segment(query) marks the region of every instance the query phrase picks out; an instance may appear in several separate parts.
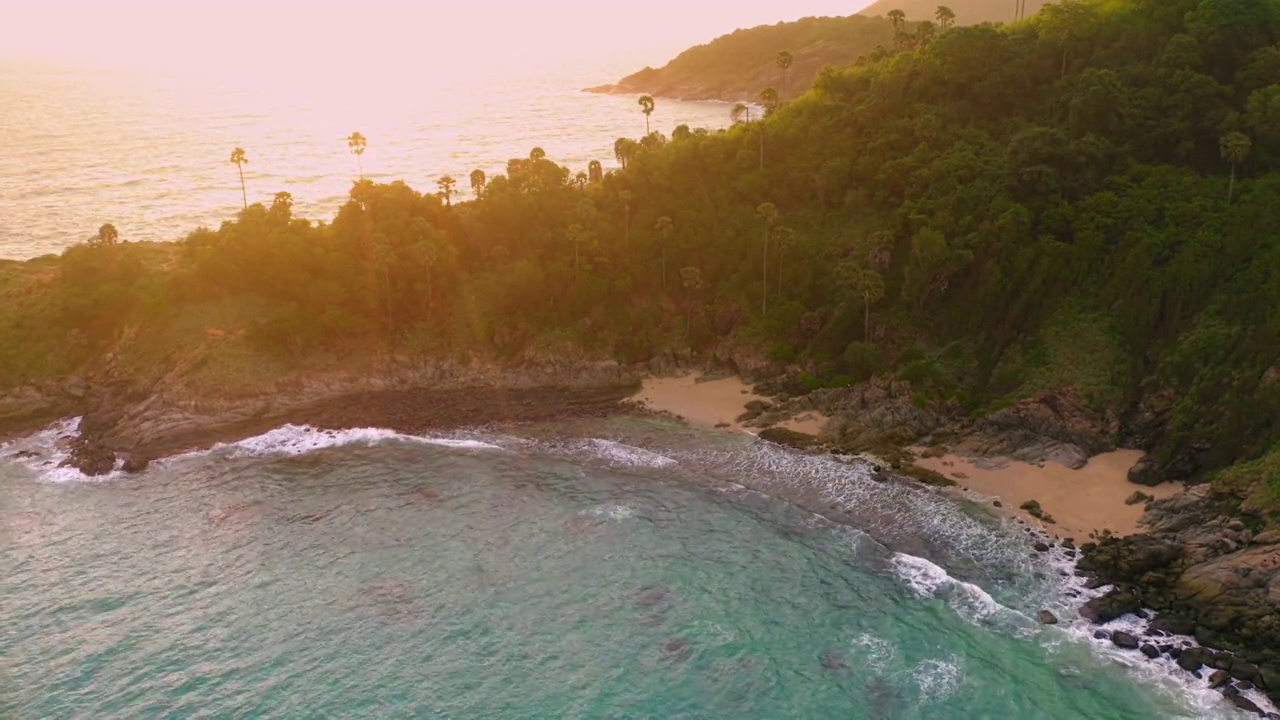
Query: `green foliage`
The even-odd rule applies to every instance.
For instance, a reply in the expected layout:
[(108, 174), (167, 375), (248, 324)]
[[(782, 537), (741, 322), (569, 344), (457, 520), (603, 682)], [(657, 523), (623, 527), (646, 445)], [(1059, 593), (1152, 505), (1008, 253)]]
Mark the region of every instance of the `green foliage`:
[[(227, 386), (234, 367), (286, 368), (351, 352), (493, 353), (504, 358), (555, 346), (640, 362), (657, 348), (711, 348), (725, 339), (746, 340), (815, 369), (802, 384), (832, 387), (881, 372), (910, 380), (923, 403), (956, 401), (975, 411), (1043, 390), (1074, 386), (1102, 408), (1121, 413), (1140, 400), (1158, 409), (1169, 427), (1154, 452), (1166, 469), (1190, 477), (1264, 454), (1280, 440), (1280, 387), (1275, 350), (1280, 342), (1280, 142), (1274, 130), (1280, 0), (1076, 0), (1011, 25), (966, 27), (965, 6), (955, 5), (958, 25), (942, 32), (899, 23), (896, 51), (891, 23), (867, 18), (815, 19), (737, 33), (682, 55), (671, 66), (712, 86), (759, 64), (743, 97), (780, 85), (779, 50), (792, 52), (789, 87), (796, 90), (821, 57), (849, 66), (821, 71), (811, 92), (722, 132), (685, 128), (675, 137), (620, 138), (614, 150), (626, 169), (607, 173), (594, 161), (583, 180), (538, 150), (509, 162), (505, 173), (471, 178), (478, 199), (455, 204), (453, 179), (424, 195), (402, 183), (357, 182), (331, 224), (294, 218), (288, 199), (249, 207), (216, 230), (200, 229), (172, 247), (100, 243), (29, 263), (0, 265), (0, 386), (66, 375), (109, 353), (150, 360), (205, 348)], [(358, 165), (367, 141), (356, 132), (348, 141)]]
[(1213, 482), (1216, 489), (1239, 496), (1243, 500), (1241, 509), (1247, 512), (1257, 514), (1272, 526), (1280, 526), (1280, 446), (1252, 462), (1243, 463), (1224, 469), (1214, 475)]

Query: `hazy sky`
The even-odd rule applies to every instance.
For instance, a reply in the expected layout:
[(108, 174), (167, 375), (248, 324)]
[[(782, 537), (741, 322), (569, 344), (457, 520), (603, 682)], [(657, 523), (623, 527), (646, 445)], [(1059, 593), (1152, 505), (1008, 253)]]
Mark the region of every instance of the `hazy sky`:
[(869, 4), (871, 0), (711, 0), (650, 0), (628, 3), (605, 0), (451, 0), (447, 2), (412, 2), (408, 0), (288, 0), (251, 2), (247, 0), (0, 0), (0, 58), (32, 58), (112, 67), (160, 64), (175, 71), (248, 71), (280, 73), (359, 66), (365, 71), (393, 62), (400, 73), (463, 73), (517, 66), (526, 70), (576, 60), (662, 64), (679, 50), (738, 28), (816, 15), (848, 15)]

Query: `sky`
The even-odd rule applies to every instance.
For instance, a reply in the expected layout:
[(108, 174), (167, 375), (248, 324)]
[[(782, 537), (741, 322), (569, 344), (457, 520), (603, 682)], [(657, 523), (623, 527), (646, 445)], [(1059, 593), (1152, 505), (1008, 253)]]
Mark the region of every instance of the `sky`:
[(0, 60), (26, 59), (105, 68), (128, 68), (159, 65), (178, 72), (209, 73), (377, 72), (388, 68), (399, 74), (465, 73), (513, 68), (534, 71), (555, 65), (611, 60), (660, 66), (681, 50), (739, 28), (815, 15), (848, 15), (866, 6), (871, 0), (735, 0), (652, 0), (627, 4), (605, 0), (451, 0), (445, 3), (396, 0), (100, 0), (0, 0)]

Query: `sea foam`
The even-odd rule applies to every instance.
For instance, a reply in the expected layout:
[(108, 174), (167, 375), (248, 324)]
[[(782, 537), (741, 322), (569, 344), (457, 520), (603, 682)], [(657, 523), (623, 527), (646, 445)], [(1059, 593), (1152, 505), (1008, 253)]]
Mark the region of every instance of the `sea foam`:
[(231, 443), (217, 445), (210, 450), (228, 452), (232, 457), (280, 455), (295, 456), (330, 448), (349, 446), (370, 446), (392, 442), (423, 444), (459, 449), (480, 450), (502, 450), (500, 446), (473, 439), (450, 437), (417, 436), (380, 428), (360, 428), (337, 430), (320, 429), (307, 425), (288, 424), (259, 435)]

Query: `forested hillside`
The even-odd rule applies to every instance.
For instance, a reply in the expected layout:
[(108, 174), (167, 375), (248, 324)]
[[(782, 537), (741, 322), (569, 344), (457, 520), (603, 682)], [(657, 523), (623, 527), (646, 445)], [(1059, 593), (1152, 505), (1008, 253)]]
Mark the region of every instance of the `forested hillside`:
[[(1049, 0), (964, 0), (949, 4), (956, 11), (961, 24), (971, 25), (987, 22), (1013, 22), (1020, 14), (1028, 18), (1037, 13)], [(877, 0), (858, 14), (870, 17), (885, 16), (895, 10), (903, 11), (909, 20), (919, 20), (932, 18), (938, 4), (937, 0)]]
[(1275, 513), (1280, 492), (1280, 49), (1280, 0), (1116, 0), (1063, 3), (1014, 26), (956, 27), (819, 75), (812, 92), (758, 120), (718, 132), (680, 128), (671, 136), (618, 141), (619, 172), (561, 167), (536, 150), (494, 178), (473, 177), (480, 200), (451, 204), (451, 184), (423, 195), (402, 184), (357, 183), (332, 224), (315, 224), (292, 216), (287, 195), (173, 246), (97, 244), (69, 249), (62, 257), (0, 265), (0, 385), (69, 374), (99, 362), (149, 364), (201, 344), (221, 347), (208, 372), (298, 367), (354, 352), (487, 353), (509, 356), (533, 346), (570, 347), (635, 362), (672, 347), (706, 350), (732, 339), (810, 368), (812, 385), (849, 383), (877, 373), (912, 382), (919, 402), (981, 413), (1046, 389), (1074, 388), (1116, 418), (1128, 441), (1151, 448), (1165, 477), (1204, 477), (1244, 460), (1223, 477), (1263, 514)]

